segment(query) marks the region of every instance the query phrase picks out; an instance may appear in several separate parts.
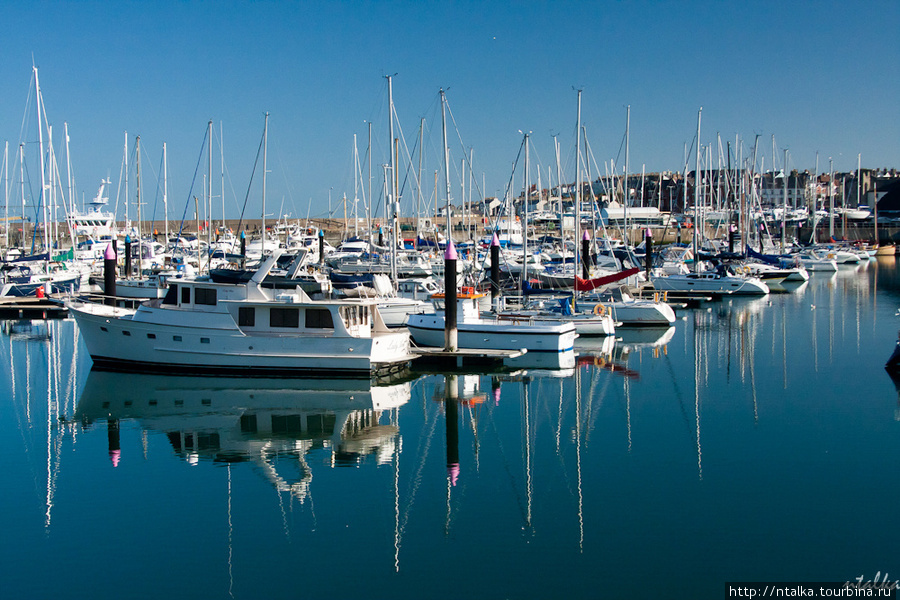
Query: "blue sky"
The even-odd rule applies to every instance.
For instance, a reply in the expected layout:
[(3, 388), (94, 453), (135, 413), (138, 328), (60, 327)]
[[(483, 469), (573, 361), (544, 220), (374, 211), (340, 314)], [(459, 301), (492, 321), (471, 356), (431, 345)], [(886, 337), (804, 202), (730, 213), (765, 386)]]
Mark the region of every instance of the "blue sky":
[[(814, 170), (817, 151), (822, 172), (832, 156), (836, 170), (855, 170), (859, 153), (864, 167), (900, 167), (900, 46), (893, 26), (900, 18), (897, 0), (853, 2), (273, 2), (25, 2), (5, 5), (0, 129), (12, 152), (24, 141), (31, 180), (38, 177), (34, 106), (28, 101), (33, 56), (60, 157), (63, 121), (68, 124), (77, 196), (91, 199), (101, 178), (112, 177), (114, 202), (127, 130), (131, 155), (135, 136), (141, 135), (144, 209), (161, 219), (158, 191), (163, 141), (168, 145), (169, 218), (193, 213), (193, 195), (202, 196), (202, 179), (190, 186), (200, 160), (199, 178), (208, 170), (202, 147), (208, 121), (214, 120), (213, 194), (220, 195), (219, 129), (221, 125), (226, 171), (225, 211), (230, 219), (238, 216), (245, 203), (247, 217), (260, 217), (261, 165), (251, 186), (251, 173), (263, 131), (264, 113), (269, 112), (267, 214), (324, 216), (331, 208), (341, 216), (339, 197), (354, 194), (353, 134), (361, 157), (366, 153), (369, 121), (373, 132), (373, 187), (376, 203), (381, 197), (381, 164), (388, 162), (387, 74), (393, 75), (394, 105), (407, 147), (416, 146), (420, 119), (425, 118), (423, 194), (432, 195), (435, 170), (443, 173), (439, 89), (445, 88), (454, 120), (449, 126), (453, 199), (460, 198), (460, 163), (465, 152), (474, 152), (474, 175), (488, 196), (501, 194), (510, 179), (524, 131), (531, 131), (531, 179), (556, 172), (552, 135), (559, 136), (564, 181), (573, 181), (577, 88), (583, 89), (582, 120), (595, 161), (601, 171), (614, 159), (621, 173), (627, 105), (631, 106), (629, 171), (681, 170), (696, 131), (698, 109), (703, 106), (701, 140), (704, 145), (740, 141), (746, 157), (758, 134), (765, 168), (771, 167), (773, 134), (779, 168), (787, 147), (789, 168)], [(406, 187), (402, 201), (404, 214), (414, 205), (414, 192)], [(520, 164), (513, 178), (520, 189), (524, 178)], [(216, 198), (214, 217), (220, 218), (222, 200)]]

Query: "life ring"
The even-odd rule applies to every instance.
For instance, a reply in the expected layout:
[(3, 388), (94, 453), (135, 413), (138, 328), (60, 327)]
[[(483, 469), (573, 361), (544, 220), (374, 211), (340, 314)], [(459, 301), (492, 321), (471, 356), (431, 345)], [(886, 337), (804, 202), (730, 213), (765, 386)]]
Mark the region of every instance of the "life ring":
[(593, 309), (593, 314), (597, 315), (598, 316), (605, 316), (607, 310), (605, 306), (601, 304), (596, 304)]

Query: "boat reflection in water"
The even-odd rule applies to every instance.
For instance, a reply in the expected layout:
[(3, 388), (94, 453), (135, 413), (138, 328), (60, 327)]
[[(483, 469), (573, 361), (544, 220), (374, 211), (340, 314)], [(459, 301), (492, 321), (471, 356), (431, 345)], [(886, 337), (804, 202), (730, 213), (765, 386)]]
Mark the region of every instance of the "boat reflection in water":
[[(561, 352), (529, 352), (517, 357), (503, 360), (504, 366), (509, 369), (520, 370), (525, 370), (529, 373), (536, 376), (559, 377), (567, 377), (573, 374), (576, 361), (576, 352), (572, 349)], [(606, 336), (599, 339), (613, 339)]]
[[(367, 379), (250, 379), (132, 374), (92, 370), (88, 376), (75, 415), (87, 429), (100, 420), (108, 423), (110, 459), (116, 466), (120, 459), (119, 422), (128, 419), (138, 420), (142, 429), (164, 433), (176, 453), (192, 464), (204, 460), (226, 463), (253, 462), (275, 487), (302, 500), (306, 497), (312, 474), (305, 458), (312, 451), (329, 451), (331, 466), (355, 465), (371, 457), (380, 464), (391, 462), (399, 432), (395, 419), (386, 425), (381, 423), (383, 413), (401, 406), (410, 400), (410, 383), (376, 386)], [(290, 477), (281, 474), (286, 460), (293, 473)]]

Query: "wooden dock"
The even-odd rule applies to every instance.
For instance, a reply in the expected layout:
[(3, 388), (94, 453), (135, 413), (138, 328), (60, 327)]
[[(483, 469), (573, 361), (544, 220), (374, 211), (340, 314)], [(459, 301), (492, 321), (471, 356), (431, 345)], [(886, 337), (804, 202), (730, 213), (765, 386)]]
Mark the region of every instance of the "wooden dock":
[(42, 319), (58, 319), (65, 318), (68, 313), (66, 307), (50, 298), (24, 297), (5, 297), (0, 299), (0, 319), (27, 319), (31, 320)]
[(441, 371), (448, 370), (463, 370), (475, 367), (483, 368), (485, 367), (502, 368), (504, 360), (520, 357), (526, 354), (527, 350), (460, 349), (456, 351), (446, 351), (441, 348), (432, 348), (421, 347), (411, 349), (416, 358), (413, 363), (413, 368), (422, 371), (421, 367), (438, 367)]

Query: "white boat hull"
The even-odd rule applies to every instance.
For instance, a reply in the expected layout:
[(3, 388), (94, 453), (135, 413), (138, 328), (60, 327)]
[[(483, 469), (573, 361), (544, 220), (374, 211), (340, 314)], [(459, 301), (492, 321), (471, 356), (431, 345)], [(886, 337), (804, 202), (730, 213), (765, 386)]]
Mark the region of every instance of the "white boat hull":
[(404, 332), (392, 332), (370, 337), (333, 336), (327, 333), (301, 335), (256, 335), (243, 332), (229, 315), (219, 313), (195, 314), (191, 325), (166, 321), (165, 311), (156, 310), (158, 319), (154, 322), (134, 320), (135, 311), (93, 304), (71, 303), (67, 306), (75, 318), (92, 359), (97, 366), (131, 371), (247, 375), (253, 376), (283, 374), (322, 376), (336, 372), (366, 375), (394, 366), (403, 366), (411, 360), (408, 335)]
[[(480, 319), (474, 322), (462, 322), (457, 324), (458, 338), (458, 347), (468, 349), (525, 350), (529, 352), (551, 352), (556, 353), (572, 350), (576, 336), (575, 325), (558, 323), (550, 324), (516, 324), (499, 320)], [(442, 313), (410, 315), (407, 327), (416, 344), (432, 347), (443, 347), (445, 343), (445, 319)]]
[(692, 273), (685, 275), (673, 275), (652, 278), (653, 285), (656, 290), (673, 292), (718, 294), (729, 295), (763, 295), (768, 294), (769, 290), (765, 283), (754, 277), (745, 278), (701, 273), (697, 274)]

